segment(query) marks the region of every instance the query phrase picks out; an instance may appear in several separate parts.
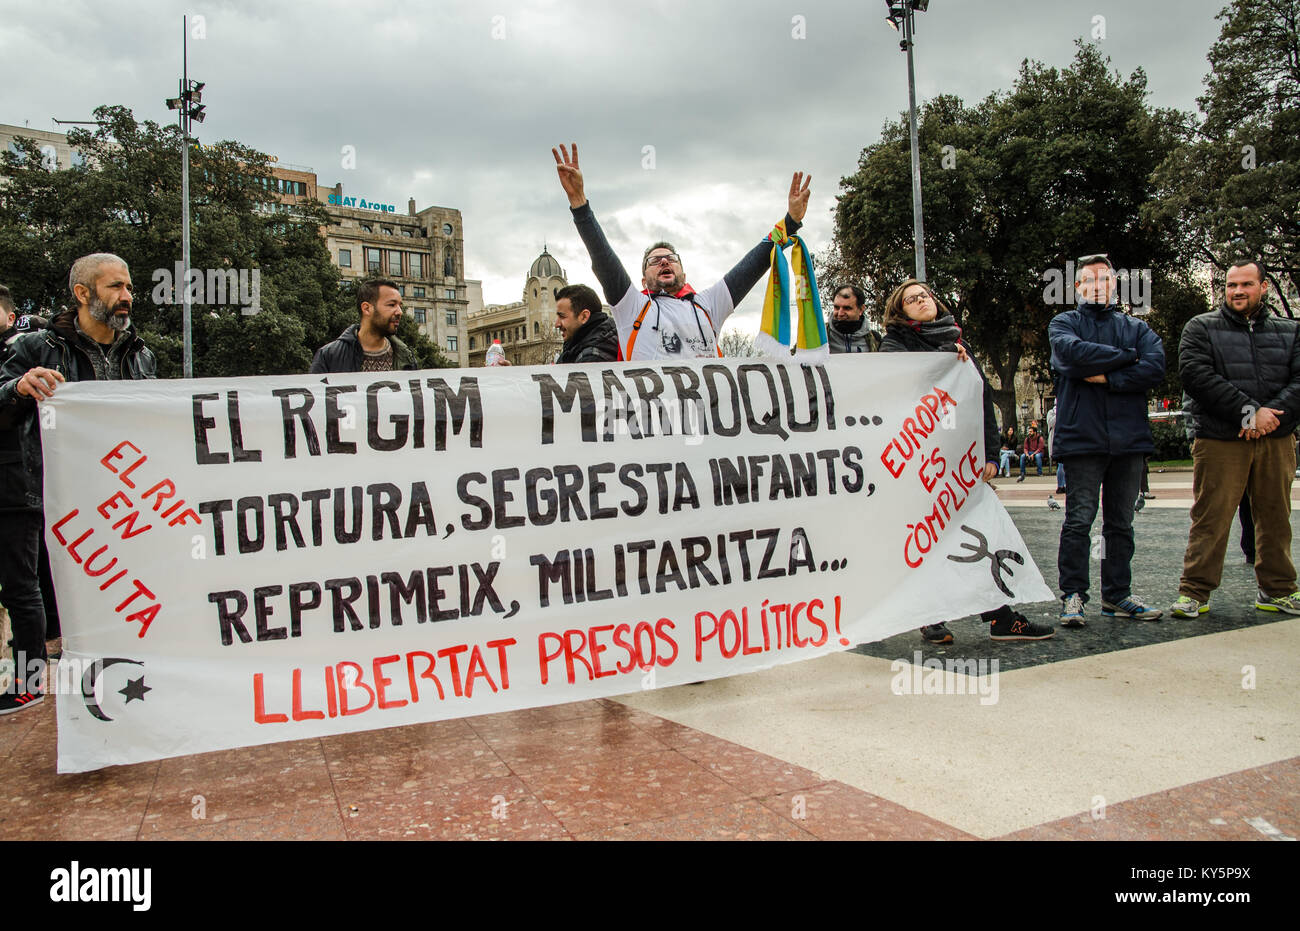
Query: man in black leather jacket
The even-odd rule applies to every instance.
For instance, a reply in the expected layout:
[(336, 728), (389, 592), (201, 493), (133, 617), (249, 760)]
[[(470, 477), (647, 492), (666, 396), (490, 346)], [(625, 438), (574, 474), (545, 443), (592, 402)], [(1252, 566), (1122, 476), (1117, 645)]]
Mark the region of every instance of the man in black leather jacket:
[(1193, 491), (1192, 520), (1177, 600), (1170, 609), (1174, 617), (1194, 617), (1209, 611), (1208, 598), (1220, 582), (1232, 517), (1247, 490), (1255, 523), (1257, 593), (1256, 609), (1300, 615), (1300, 595), (1291, 552), (1290, 501), (1297, 459), (1293, 434), (1300, 419), (1300, 323), (1275, 314), (1265, 302), (1268, 286), (1261, 263), (1246, 259), (1228, 267), (1224, 303), (1216, 310), (1193, 318), (1186, 324), (1180, 342), (1180, 373), (1185, 392), (1184, 406), (1191, 416), (1193, 439)]
[(16, 430), (20, 456), (0, 465), (0, 585), (4, 590), (12, 622), (16, 688), (0, 696), (0, 714), (14, 713), (42, 702), (46, 623), (38, 580), (38, 549), (43, 530), (43, 472), (38, 403), (52, 396), (59, 382), (155, 378), (156, 359), (129, 325), (133, 288), (125, 261), (105, 252), (79, 258), (72, 266), (68, 284), (76, 307), (57, 315), (46, 329), (25, 333), (14, 341), (0, 371), (0, 429)]
[(401, 293), (396, 282), (384, 279), (367, 279), (359, 285), (356, 298), (359, 322), (350, 326), (336, 339), (318, 349), (309, 368), (309, 374), (418, 370), (420, 366), (415, 353), (395, 336), (403, 311)]
[(556, 293), (556, 327), (563, 333), (564, 345), (555, 362), (562, 364), (611, 362), (618, 360), (620, 351), (617, 328), (613, 318), (604, 312), (599, 297), (593, 289), (585, 285), (569, 285)]

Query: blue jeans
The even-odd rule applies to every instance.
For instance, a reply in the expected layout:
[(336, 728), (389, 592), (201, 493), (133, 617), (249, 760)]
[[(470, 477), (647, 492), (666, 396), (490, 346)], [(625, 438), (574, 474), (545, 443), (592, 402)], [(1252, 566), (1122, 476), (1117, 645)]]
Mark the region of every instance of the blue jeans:
[(1087, 601), (1090, 575), (1090, 559), (1093, 554), (1091, 528), (1096, 518), (1100, 500), (1103, 522), (1100, 545), (1096, 553), (1101, 562), (1101, 590), (1104, 601), (1115, 604), (1131, 595), (1131, 560), (1135, 549), (1132, 525), (1145, 459), (1143, 453), (1115, 456), (1099, 455), (1070, 457), (1063, 460), (1068, 490), (1058, 552), (1059, 585), (1063, 595), (1078, 593)]
[(1000, 459), (999, 472), (1009, 477), (1011, 460), (1015, 455), (1013, 450), (1000, 450)]
[(1057, 488), (1066, 488), (1065, 479), (1064, 464), (1058, 460), (1056, 472), (1057, 484)]
[(1020, 456), (1020, 475), (1023, 479), (1026, 473), (1026, 464), (1031, 459), (1035, 462), (1037, 469), (1037, 475), (1042, 476), (1043, 454), (1039, 453), (1030, 454), (1022, 453)]

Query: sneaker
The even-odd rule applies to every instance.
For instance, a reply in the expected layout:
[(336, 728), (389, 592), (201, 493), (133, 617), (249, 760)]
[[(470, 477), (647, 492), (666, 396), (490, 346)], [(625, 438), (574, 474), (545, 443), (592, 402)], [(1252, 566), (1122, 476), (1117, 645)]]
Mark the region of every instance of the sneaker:
[[(1108, 617), (1127, 618), (1154, 621), (1159, 620), (1163, 615), (1163, 611), (1151, 608), (1131, 596), (1115, 603), (1103, 600), (1101, 614)], [(1300, 602), (1297, 606), (1297, 613), (1300, 613)]]
[(1025, 481), (1026, 476), (1022, 474), (1017, 479), (1017, 483), (1019, 483)]
[(990, 639), (996, 641), (1035, 640), (1041, 640), (1053, 637), (1055, 632), (1053, 627), (1030, 622), (1025, 616), (1013, 611), (1010, 618), (1005, 620), (1000, 619), (992, 621), (990, 631)]
[(44, 698), (43, 692), (29, 692), (25, 690), (21, 693), (0, 695), (0, 715), (10, 714), (42, 703)]
[(941, 622), (936, 624), (923, 626), (919, 631), (926, 642), (936, 644), (945, 644), (953, 642), (953, 636), (950, 630), (946, 628), (945, 623)]
[(1188, 596), (1180, 594), (1179, 598), (1171, 605), (1169, 612), (1172, 617), (1183, 618), (1194, 618), (1209, 611), (1208, 603), (1201, 603)]
[(1148, 500), (1153, 500), (1157, 497), (1152, 493), (1148, 492), (1144, 492), (1140, 494), (1142, 498)]
[(1081, 628), (1085, 626), (1082, 595), (1076, 593), (1064, 596), (1063, 603), (1059, 618), (1061, 625), (1068, 628)]
[(1066, 486), (1059, 486), (1056, 490), (1056, 494), (1062, 495), (1066, 494)]
[(1294, 615), (1300, 615), (1300, 591), (1294, 592), (1288, 595), (1275, 598), (1270, 598), (1259, 590), (1255, 604), (1256, 609), (1269, 611), (1286, 613)]

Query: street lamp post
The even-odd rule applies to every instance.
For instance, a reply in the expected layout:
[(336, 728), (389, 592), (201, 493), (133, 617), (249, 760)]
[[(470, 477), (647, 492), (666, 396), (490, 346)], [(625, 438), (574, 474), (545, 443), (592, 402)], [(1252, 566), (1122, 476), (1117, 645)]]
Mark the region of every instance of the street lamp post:
[(920, 167), (915, 95), (914, 66), (913, 59), (914, 13), (928, 10), (929, 0), (885, 0), (889, 13), (888, 22), (895, 29), (901, 31), (903, 38), (900, 46), (907, 56), (909, 104), (909, 121), (913, 190), (915, 277), (920, 281), (926, 281)]
[(179, 122), (183, 136), (182, 159), (182, 198), (183, 202), (182, 251), (183, 277), (176, 285), (181, 288), (183, 297), (183, 377), (193, 378), (192, 342), (192, 310), (188, 276), (190, 268), (190, 213), (189, 190), (189, 141), (192, 122), (203, 122), (206, 108), (201, 104), (203, 83), (189, 80), (187, 70), (187, 17), (183, 16), (183, 68), (179, 88), (179, 96), (166, 101), (168, 109), (179, 111)]

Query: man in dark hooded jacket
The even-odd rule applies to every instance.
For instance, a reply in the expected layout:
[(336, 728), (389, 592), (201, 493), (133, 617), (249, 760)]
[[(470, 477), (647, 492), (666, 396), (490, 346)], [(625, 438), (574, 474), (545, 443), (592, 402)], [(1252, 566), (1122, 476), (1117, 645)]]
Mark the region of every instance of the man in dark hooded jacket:
[(604, 312), (599, 297), (593, 289), (585, 285), (571, 285), (559, 290), (556, 295), (556, 326), (564, 336), (563, 348), (556, 360), (557, 364), (596, 363), (616, 361), (619, 357), (619, 345), (617, 327), (613, 318)]
[(1078, 259), (1077, 308), (1057, 315), (1048, 326), (1052, 368), (1057, 380), (1058, 413), (1054, 438), (1055, 456), (1064, 463), (1068, 494), (1058, 553), (1059, 582), (1062, 592), (1061, 624), (1065, 627), (1083, 627), (1093, 548), (1091, 530), (1100, 503), (1103, 514), (1101, 561), (1102, 615), (1157, 621), (1164, 612), (1150, 608), (1131, 595), (1131, 560), (1134, 552), (1133, 517), (1146, 457), (1155, 451), (1147, 415), (1146, 392), (1164, 380), (1165, 362), (1162, 342), (1146, 323), (1122, 312), (1114, 300), (1115, 271), (1106, 255), (1091, 255)]

